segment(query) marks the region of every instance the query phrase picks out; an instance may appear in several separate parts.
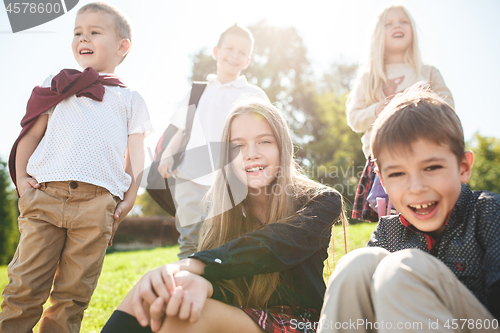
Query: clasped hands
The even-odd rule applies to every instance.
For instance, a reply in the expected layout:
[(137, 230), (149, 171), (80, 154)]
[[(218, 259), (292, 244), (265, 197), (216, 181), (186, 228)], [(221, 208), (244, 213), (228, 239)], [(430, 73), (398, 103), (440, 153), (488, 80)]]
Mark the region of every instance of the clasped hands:
[(193, 323), (199, 320), (204, 304), (207, 298), (211, 297), (213, 290), (212, 284), (207, 280), (199, 275), (180, 269), (179, 265), (173, 264), (170, 264), (160, 267), (145, 274), (138, 283), (132, 295), (132, 303), (134, 314), (138, 321), (143, 326), (149, 325), (154, 333), (159, 330), (165, 317), (177, 317), (181, 320), (188, 320)]

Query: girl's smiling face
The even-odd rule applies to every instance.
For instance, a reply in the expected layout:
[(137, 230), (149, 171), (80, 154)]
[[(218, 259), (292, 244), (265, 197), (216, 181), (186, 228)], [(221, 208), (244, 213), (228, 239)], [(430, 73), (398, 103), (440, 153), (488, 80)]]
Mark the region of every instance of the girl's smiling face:
[(270, 125), (264, 117), (256, 113), (246, 113), (237, 116), (233, 119), (230, 129), (230, 147), (232, 156), (237, 155), (231, 162), (232, 168), (239, 180), (248, 186), (249, 193), (252, 194), (270, 193), (270, 191), (265, 191), (265, 187), (269, 186), (275, 180), (279, 170), (280, 164), (280, 154), (277, 140)]
[(387, 13), (384, 22), (385, 31), (384, 36), (385, 48), (384, 52), (391, 54), (404, 53), (410, 46), (413, 40), (413, 34), (410, 20), (403, 9), (399, 8), (392, 8)]

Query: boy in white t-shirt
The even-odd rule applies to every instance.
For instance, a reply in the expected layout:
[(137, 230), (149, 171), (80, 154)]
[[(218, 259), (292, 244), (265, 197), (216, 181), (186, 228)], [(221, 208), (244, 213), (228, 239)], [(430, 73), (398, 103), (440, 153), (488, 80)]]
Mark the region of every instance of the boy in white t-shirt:
[(201, 97), (196, 111), (190, 138), (182, 161), (176, 170), (173, 170), (174, 161), (173, 156), (180, 148), (186, 123), (187, 112), (190, 94), (188, 94), (182, 103), (182, 107), (171, 117), (171, 123), (179, 129), (167, 146), (162, 156), (158, 171), (163, 177), (168, 178), (174, 176), (176, 185), (172, 187), (176, 208), (176, 227), (180, 234), (179, 240), (180, 248), (179, 258), (183, 259), (197, 251), (198, 233), (203, 212), (200, 202), (212, 184), (211, 173), (211, 163), (201, 156), (195, 148), (205, 146), (212, 142), (220, 142), (224, 124), (233, 104), (239, 99), (248, 96), (257, 97), (269, 102), (268, 97), (262, 89), (247, 82), (245, 76), (241, 75), (241, 71), (247, 68), (250, 62), (254, 43), (254, 39), (250, 31), (246, 28), (235, 24), (221, 34), (218, 44), (213, 50), (213, 57), (217, 63), (217, 75), (210, 74), (207, 79), (208, 83)]
[[(137, 92), (129, 90), (113, 73), (130, 50), (131, 28), (125, 17), (113, 7), (100, 3), (92, 3), (80, 8), (76, 18), (72, 47), (75, 58), (84, 71), (64, 70), (55, 77), (49, 77), (40, 88), (36, 86), (28, 103), (26, 115), (22, 121), (23, 129), (12, 150), (9, 163), (11, 175), (19, 193), (19, 226), (21, 237), (16, 253), (8, 268), (9, 282), (2, 294), (4, 298), (0, 315), (0, 333), (30, 332), (40, 319), (39, 332), (79, 332), (84, 311), (88, 306), (102, 268), (106, 247), (111, 243), (115, 231), (121, 221), (133, 207), (139, 183), (137, 177), (143, 169), (144, 157), (144, 134), (152, 129), (147, 108), (143, 99)], [(43, 306), (50, 294), (51, 305), (43, 313)]]

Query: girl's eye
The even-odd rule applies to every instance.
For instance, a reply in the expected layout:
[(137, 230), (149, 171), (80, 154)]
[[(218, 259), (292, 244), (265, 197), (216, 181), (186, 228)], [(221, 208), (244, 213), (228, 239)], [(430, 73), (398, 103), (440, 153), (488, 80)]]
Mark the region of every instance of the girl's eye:
[(240, 144), (233, 144), (232, 149), (238, 149), (242, 147), (242, 145)]
[(261, 143), (270, 143), (272, 142), (268, 140), (265, 140), (261, 141)]
[(426, 168), (427, 171), (431, 171), (439, 169), (443, 168), (442, 167), (441, 165), (433, 165)]

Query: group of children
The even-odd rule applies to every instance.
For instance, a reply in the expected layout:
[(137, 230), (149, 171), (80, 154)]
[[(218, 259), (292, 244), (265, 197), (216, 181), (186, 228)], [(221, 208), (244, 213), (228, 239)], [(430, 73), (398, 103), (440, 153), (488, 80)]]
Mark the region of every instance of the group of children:
[[(365, 200), (377, 178), (399, 215), (382, 216), (366, 248), (347, 253), (337, 264), (326, 287), (322, 276), (334, 222), (346, 223), (342, 194), (303, 175), (295, 161), (290, 132), (282, 113), (273, 106), (261, 89), (249, 84), (241, 73), (250, 63), (254, 40), (248, 29), (235, 25), (223, 33), (212, 54), (217, 62), (217, 75), (211, 75), (198, 105), (187, 150), (214, 142), (223, 142), (216, 177), (189, 177), (195, 159), (188, 156), (174, 169), (172, 156), (178, 152), (185, 128), (189, 97), (171, 120), (178, 130), (165, 150), (158, 171), (166, 178), (175, 177), (176, 222), (180, 233), (180, 260), (146, 273), (122, 301), (101, 332), (367, 332), (404, 331), (408, 332), (497, 330), (500, 317), (500, 195), (483, 191), (473, 191), (465, 184), (470, 176), (474, 154), (465, 150), (461, 123), (453, 108), (453, 98), (436, 68), (421, 64), (414, 24), (403, 6), (389, 6), (377, 17), (368, 57), (348, 101), (348, 124), (356, 131), (365, 132), (362, 141), (367, 163), (356, 197), (354, 217), (374, 219)], [(21, 240), (15, 255), (8, 267), (9, 281), (3, 292), (0, 332), (30, 333), (39, 320), (39, 332), (78, 332), (102, 267), (106, 247), (111, 241), (118, 225), (134, 204), (144, 160), (143, 139), (152, 130), (145, 102), (137, 92), (131, 90), (113, 73), (131, 48), (131, 29), (125, 17), (113, 7), (102, 3), (90, 3), (77, 12), (72, 50), (83, 71), (63, 70), (34, 89), (22, 122), (23, 129), (12, 150), (8, 166), (19, 194)], [(50, 296), (51, 305), (43, 312), (43, 305)]]

